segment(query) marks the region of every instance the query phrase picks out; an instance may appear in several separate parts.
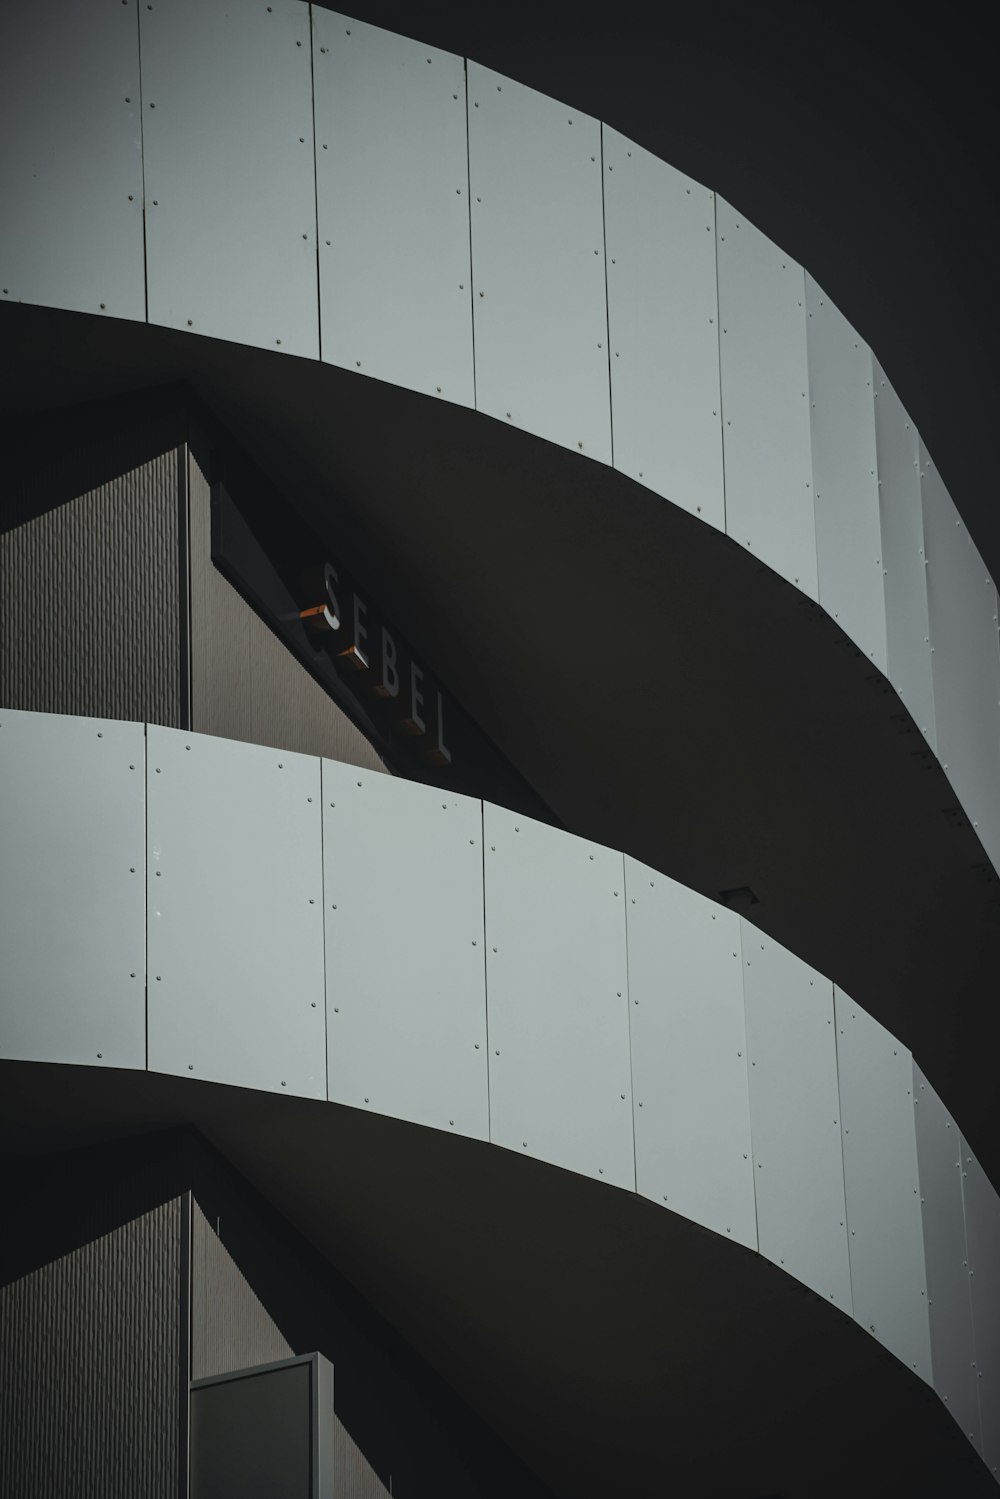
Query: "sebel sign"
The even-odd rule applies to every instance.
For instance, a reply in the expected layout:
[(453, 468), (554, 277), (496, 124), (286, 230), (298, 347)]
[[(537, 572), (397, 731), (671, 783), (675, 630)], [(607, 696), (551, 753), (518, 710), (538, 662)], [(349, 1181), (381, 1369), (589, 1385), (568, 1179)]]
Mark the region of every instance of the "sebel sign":
[(429, 764), (448, 767), (453, 759), (446, 739), (444, 693), (393, 629), (375, 613), (366, 599), (333, 563), (328, 561), (305, 572), (303, 586), (310, 601), (297, 615), (316, 642), (352, 679), (358, 690), (376, 699), (393, 721), (395, 732), (414, 741), (414, 747)]
[(370, 592), (261, 475), (223, 450), (215, 461), (211, 494), (212, 562), (372, 744), (392, 772), (458, 793), (487, 798), (547, 822), (553, 820), (551, 812), (413, 649)]

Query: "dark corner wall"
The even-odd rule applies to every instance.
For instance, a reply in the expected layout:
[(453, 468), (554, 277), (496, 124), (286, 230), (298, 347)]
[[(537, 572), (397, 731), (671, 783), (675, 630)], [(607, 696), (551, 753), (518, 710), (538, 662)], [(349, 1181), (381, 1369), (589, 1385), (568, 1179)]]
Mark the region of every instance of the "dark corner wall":
[(333, 1362), (335, 1402), (334, 1467), (337, 1499), (500, 1499), (500, 1495), (542, 1499), (547, 1492), (495, 1436), (323, 1259), (195, 1131), (170, 1131), (65, 1154), (4, 1161), (11, 1232), (0, 1243), (0, 1493), (10, 1499), (182, 1499), (186, 1493), (188, 1381), (317, 1350)]
[(0, 620), (0, 707), (152, 722), (336, 759), (380, 772), (386, 766), (363, 734), (285, 647), (212, 563), (209, 471), (220, 441), (183, 387), (174, 387), (114, 403), (58, 410), (5, 429), (6, 479), (0, 499)]

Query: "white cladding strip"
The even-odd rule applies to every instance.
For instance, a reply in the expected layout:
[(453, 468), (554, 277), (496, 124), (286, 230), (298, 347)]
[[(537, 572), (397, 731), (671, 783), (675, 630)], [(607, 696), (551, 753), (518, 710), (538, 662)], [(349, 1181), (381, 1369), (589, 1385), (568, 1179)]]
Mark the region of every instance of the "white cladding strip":
[(0, 202), (0, 292), (5, 299), (142, 322), (146, 318), (143, 234), (143, 180), (138, 33), (135, 7), (105, 0), (85, 5), (78, 0), (49, 0), (44, 4), (4, 5), (0, 64)]
[[(993, 1465), (999, 1460), (994, 1395), (1000, 1367), (1000, 1200), (967, 1149), (949, 1167), (948, 1118), (913, 1125), (909, 1053), (857, 1006), (838, 995), (839, 1089), (832, 984), (747, 922), (619, 853), (502, 809), (301, 755), (153, 726), (144, 726), (0, 710), (0, 925), (6, 963), (0, 981), (0, 1056), (141, 1068), (354, 1105), (506, 1146), (639, 1194), (760, 1252), (865, 1325), (932, 1384), (972, 1440)], [(963, 1362), (971, 1343), (957, 1254), (969, 1259), (977, 1380), (970, 1391)], [(148, 1021), (141, 1002), (142, 942), (148, 950)], [(32, 913), (52, 910), (56, 898), (61, 919), (41, 932)], [(920, 1281), (928, 1275), (931, 1352)], [(111, 1036), (110, 1056), (92, 1055), (99, 1034)], [(141, 894), (144, 843), (150, 929)], [(965, 1187), (960, 1227), (955, 1176)]]
[(600, 122), (473, 62), (468, 65), (469, 176), (471, 195), (477, 410), (601, 461), (612, 462)]
[(982, 1453), (977, 1374), (962, 1184), (962, 1141), (958, 1126), (915, 1063), (913, 1067), (917, 1148), (934, 1388), (970, 1441)]
[[(297, 0), (138, 6), (60, 1), (60, 37), (78, 33), (81, 45), (50, 46), (53, 7), (18, 6), (0, 63), (0, 185), (17, 209), (0, 229), (0, 297), (136, 319), (313, 359), (323, 359), (482, 411), (619, 469), (727, 534), (827, 609), (894, 686), (943, 765), (994, 866), (1000, 870), (1000, 711), (996, 594), (970, 542), (964, 559), (950, 549), (923, 583), (915, 557), (943, 487), (925, 459), (923, 521), (906, 475), (909, 434), (875, 408), (888, 390), (861, 367), (866, 348), (810, 277), (735, 209), (598, 122), (482, 67)], [(716, 244), (716, 284), (696, 233)], [(69, 107), (75, 123), (69, 136), (55, 124)], [(983, 588), (952, 584), (980, 571)]]
[(932, 1384), (930, 1323), (922, 1227), (911, 1053), (839, 988), (835, 988), (835, 1020), (840, 1107), (854, 1319), (925, 1380)]
[(475, 406), (474, 391), (465, 70), (463, 59), (318, 7), (313, 12), (314, 78), (322, 352), (325, 361), (468, 407)]
[(809, 398), (819, 590), (819, 601), (884, 675), (887, 671), (886, 612), (879, 506), (874, 395), (871, 353), (827, 295), (807, 273), (806, 292)]

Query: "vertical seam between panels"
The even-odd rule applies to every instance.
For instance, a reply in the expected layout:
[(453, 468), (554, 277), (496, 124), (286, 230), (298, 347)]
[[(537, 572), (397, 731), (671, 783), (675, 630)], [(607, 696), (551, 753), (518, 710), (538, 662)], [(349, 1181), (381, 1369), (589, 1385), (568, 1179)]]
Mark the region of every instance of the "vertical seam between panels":
[(319, 761), (320, 782), (319, 789), (320, 811), (320, 849), (321, 871), (320, 881), (322, 908), (322, 949), (323, 983), (324, 1055), (325, 1087), (324, 1094), (326, 1100), (330, 1102), (330, 1068), (329, 1063), (330, 1041), (329, 1010), (327, 986), (328, 971), (326, 933), (327, 925), (325, 830), (326, 792), (324, 774), (324, 759), (320, 756)]
[(143, 804), (143, 856), (141, 870), (143, 882), (143, 955), (145, 1070), (149, 1072), (149, 1036), (150, 1028), (149, 1005), (149, 909), (149, 888), (148, 884), (149, 858), (149, 779), (148, 724), (143, 723), (143, 757), (142, 772)]
[(183, 440), (176, 449), (178, 497), (177, 501), (179, 565), (181, 570), (179, 610), (180, 616), (180, 727), (190, 732), (193, 718), (192, 684), (191, 575), (190, 560), (189, 463), (189, 412), (185, 408)]
[(144, 322), (149, 323), (149, 268), (147, 222), (145, 167), (143, 84), (141, 44), (141, 5), (136, 5), (136, 13), (139, 125), (140, 174), (142, 201), (143, 257)]
[[(728, 510), (727, 506), (724, 398), (722, 368), (722, 328), (721, 293), (719, 273), (718, 237), (718, 194), (712, 189), (711, 193), (713, 221), (712, 225), (715, 268), (716, 315), (716, 336), (718, 356), (718, 400), (720, 451), (722, 468), (723, 534), (728, 535)], [(742, 972), (742, 945), (741, 948), (741, 968)]]
[(466, 150), (467, 180), (467, 196), (469, 220), (469, 293), (472, 348), (473, 410), (478, 410), (477, 374), (476, 367), (475, 306), (475, 279), (473, 251), (472, 202), (471, 179), (471, 135), (468, 104), (468, 59), (463, 58), (463, 70), (465, 93)]
[(190, 1419), (189, 1412), (193, 1306), (192, 1283), (192, 1193), (190, 1187), (181, 1193), (179, 1234), (180, 1264), (180, 1306), (179, 1311), (181, 1344), (179, 1361), (180, 1407), (178, 1426), (178, 1486), (180, 1499), (187, 1499), (190, 1486)]
[(485, 1037), (486, 1055), (487, 1106), (487, 1140), (492, 1143), (492, 1127), (490, 1073), (489, 999), (487, 910), (486, 893), (486, 862), (485, 857), (486, 847), (485, 802), (480, 799), (482, 857), (483, 865), (483, 936)]
[(316, 308), (317, 360), (322, 363), (322, 318), (318, 182), (318, 165), (317, 150), (315, 68), (315, 23), (314, 6), (309, 4), (310, 64), (310, 78), (312, 130), (315, 246), (317, 303)]
[(622, 856), (622, 889), (625, 900), (624, 914), (625, 960), (626, 971), (625, 982), (625, 1001), (629, 1055), (630, 1106), (632, 1122), (633, 1166), (633, 1190), (639, 1195), (637, 1164), (635, 1079), (634, 1074), (631, 1029), (631, 1002), (628, 923), (629, 891), (627, 868), (624, 852)]
[(604, 270), (606, 341), (608, 372), (608, 399), (609, 421), (610, 465), (614, 468), (614, 444), (610, 325), (610, 308), (608, 282), (607, 224), (606, 215), (604, 145), (604, 123), (599, 121), (600, 147), (602, 239), (603, 248)]
[(831, 980), (831, 1006), (834, 1037), (834, 1051), (840, 1148), (845, 1217), (844, 1222), (849, 1275), (850, 1313), (854, 1317), (853, 1276), (853, 1268), (850, 1249), (850, 1216), (848, 1204), (846, 1163), (844, 1148), (844, 1120), (843, 1097), (840, 1087), (839, 1052), (836, 996), (837, 992), (836, 986)]
[(956, 1119), (952, 1118), (952, 1122), (955, 1127), (959, 1145), (959, 1182), (962, 1204), (963, 1235), (965, 1255), (966, 1287), (969, 1309), (974, 1371), (976, 1375), (974, 1382), (976, 1413), (978, 1424), (978, 1449), (981, 1459), (986, 1462), (983, 1437), (982, 1404), (980, 1394), (980, 1387), (974, 1304), (972, 1294), (968, 1223), (966, 1207), (965, 1176), (963, 1156), (967, 1148), (964, 1136), (958, 1128)]
[(812, 430), (812, 386), (810, 370), (808, 323), (809, 319), (808, 292), (805, 268), (799, 267), (802, 280), (802, 308), (804, 316), (803, 330), (805, 365), (805, 381), (807, 408), (808, 470), (810, 474), (809, 488), (810, 502), (813, 517), (812, 524), (813, 546), (815, 564), (816, 592), (816, 602), (823, 608), (820, 583), (819, 526), (816, 499), (816, 476), (813, 453)]
[(744, 919), (737, 914), (738, 954), (746, 1043), (746, 1053), (747, 1097), (750, 1128), (750, 1164), (753, 1189), (756, 1245), (758, 1254), (762, 1253), (760, 1245), (759, 1214), (756, 1189), (756, 1176), (751, 1071), (751, 1032), (747, 1000), (743, 943)]

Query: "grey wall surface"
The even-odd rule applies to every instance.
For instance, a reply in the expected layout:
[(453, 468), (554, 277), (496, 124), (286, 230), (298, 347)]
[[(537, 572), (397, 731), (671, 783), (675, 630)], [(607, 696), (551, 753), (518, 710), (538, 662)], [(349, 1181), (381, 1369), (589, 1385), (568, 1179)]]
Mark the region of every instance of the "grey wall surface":
[(210, 1225), (200, 1204), (194, 1200), (191, 1212), (191, 1379), (196, 1380), (291, 1356), (293, 1351), (248, 1280), (225, 1247), (214, 1226)]
[[(29, 470), (16, 478), (0, 512), (0, 628), (0, 705), (42, 711), (70, 712), (175, 723), (182, 721), (184, 697), (179, 490), (180, 449), (171, 446), (104, 482), (91, 487), (87, 470), (95, 455), (117, 462), (129, 444), (118, 438), (113, 460), (110, 441), (83, 443), (56, 430), (50, 435), (56, 451), (38, 446)], [(57, 497), (50, 500), (51, 470), (59, 465)], [(67, 487), (74, 498), (61, 498)]]
[[(44, 1061), (67, 1061), (67, 1046), (96, 1000), (76, 982), (75, 957), (92, 937), (94, 888), (109, 881), (86, 873), (95, 848), (120, 853), (107, 831), (112, 794), (101, 780), (106, 733), (131, 731), (138, 746), (124, 794), (147, 773), (148, 1068), (364, 1107), (500, 1145), (645, 1197), (763, 1255), (862, 1326), (936, 1390), (977, 1445), (961, 1363), (969, 1335), (954, 1259), (963, 1232), (973, 1266), (972, 1331), (984, 1405), (983, 1453), (990, 1458), (989, 1407), (1000, 1335), (993, 1271), (1000, 1199), (974, 1161), (964, 1165), (963, 1231), (942, 1131), (914, 1104), (908, 1051), (849, 1000), (813, 969), (742, 919), (613, 851), (493, 806), (445, 799), (435, 790), (324, 764), (317, 759), (155, 726), (130, 726), (18, 714), (18, 753), (0, 736), (0, 801), (20, 808), (17, 847), (41, 849), (39, 857), (5, 860), (25, 911), (48, 908), (58, 860), (85, 874), (61, 887), (45, 1005), (25, 1005), (19, 988), (2, 991), (0, 1050)], [(29, 794), (36, 766), (75, 750), (80, 763), (61, 799)], [(35, 953), (30, 919), (13, 920), (3, 938), (15, 974)], [(146, 913), (138, 900), (101, 943), (113, 960), (119, 940), (142, 943)], [(248, 1342), (275, 1337), (257, 1304), (242, 1299)], [(203, 1317), (196, 1357), (214, 1363), (229, 1357)], [(195, 1234), (205, 1265), (211, 1249), (199, 1224)], [(130, 1065), (109, 1054), (90, 1065)]]
[(18, 1234), (6, 1234), (0, 1265), (0, 1490), (8, 1499), (37, 1499), (52, 1494), (82, 1499), (122, 1499), (139, 1494), (154, 1499), (178, 1499), (180, 1475), (179, 1448), (181, 1377), (181, 1203), (175, 1196), (149, 1207), (141, 1201), (156, 1173), (152, 1170), (134, 1203), (130, 1185), (76, 1169), (67, 1173), (36, 1161), (26, 1193), (12, 1192), (6, 1180), (7, 1202), (19, 1225)]
[(213, 564), (211, 552), (211, 490), (197, 456), (190, 448), (185, 455), (187, 462), (190, 554), (191, 724), (200, 732), (341, 760), (371, 770), (384, 771), (384, 764), (367, 740)]
[[(598, 122), (470, 61), (464, 133), (458, 60), (289, 0), (264, 8), (248, 0), (227, 7), (187, 0), (137, 8), (90, 0), (85, 43), (78, 5), (21, 9), (0, 63), (0, 177), (11, 211), (0, 237), (0, 296), (47, 305), (100, 311), (317, 360), (321, 357), (467, 406), (471, 371), (476, 410), (623, 470), (654, 492), (724, 528), (732, 540), (824, 607), (894, 685), (943, 763), (994, 867), (1000, 867), (1000, 746), (996, 601), (969, 546), (964, 557), (936, 543), (930, 628), (921, 631), (928, 586), (913, 563), (914, 543), (944, 510), (927, 464), (922, 518), (907, 482), (906, 426), (873, 419), (876, 392), (866, 346), (797, 263), (707, 188), (689, 185)], [(708, 254), (694, 247), (700, 207), (706, 246), (715, 241), (718, 320), (713, 320)], [(721, 404), (710, 404), (716, 378), (711, 333), (718, 325)], [(930, 722), (927, 677), (933, 661), (935, 716)], [(724, 508), (719, 507), (719, 448), (724, 456)], [(892, 490), (875, 512), (873, 483)], [(144, 223), (146, 314), (140, 309)], [(669, 291), (662, 266), (669, 263), (679, 279)], [(60, 47), (46, 45), (58, 15)], [(72, 131), (55, 124), (70, 109)]]

